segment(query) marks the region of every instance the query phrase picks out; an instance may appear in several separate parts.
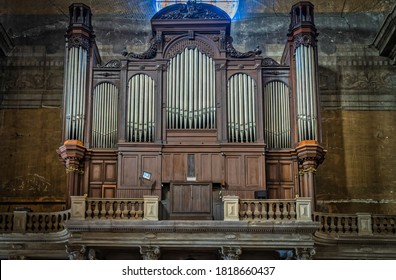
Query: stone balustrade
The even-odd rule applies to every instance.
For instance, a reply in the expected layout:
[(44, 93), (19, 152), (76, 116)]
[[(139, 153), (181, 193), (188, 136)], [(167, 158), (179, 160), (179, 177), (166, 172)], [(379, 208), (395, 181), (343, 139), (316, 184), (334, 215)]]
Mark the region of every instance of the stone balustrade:
[(314, 221), (320, 222), (321, 226), (317, 233), (332, 235), (343, 236), (352, 235), (368, 236), (375, 235), (396, 235), (396, 228), (395, 224), (396, 220), (396, 215), (373, 215), (369, 213), (343, 214), (335, 213), (314, 213)]
[(13, 230), (13, 223), (14, 213), (12, 212), (4, 212), (0, 213), (0, 232), (6, 233), (7, 232), (12, 232)]
[(6, 213), (0, 213), (0, 232), (5, 233), (39, 233), (58, 232), (64, 230), (64, 222), (70, 219), (71, 215), (69, 209), (64, 211), (54, 212), (39, 212), (17, 211)]
[(158, 220), (159, 198), (156, 196), (145, 196), (141, 198), (90, 198), (71, 196), (71, 205), (72, 219), (85, 220), (105, 219), (142, 220)]

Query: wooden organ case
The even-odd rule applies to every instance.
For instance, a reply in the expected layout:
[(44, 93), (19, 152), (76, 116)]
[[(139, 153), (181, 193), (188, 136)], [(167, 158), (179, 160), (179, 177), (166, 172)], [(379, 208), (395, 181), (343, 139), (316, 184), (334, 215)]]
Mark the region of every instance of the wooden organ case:
[(246, 199), (263, 198), (293, 198), (297, 195), (314, 197), (314, 174), (325, 153), (320, 144), (320, 126), (317, 78), (316, 30), (313, 21), (313, 6), (308, 2), (301, 2), (292, 7), (289, 36), (281, 63), (269, 58), (262, 58), (260, 49), (241, 53), (234, 48), (230, 34), (231, 20), (225, 12), (215, 6), (189, 1), (185, 4), (174, 4), (158, 12), (151, 20), (152, 36), (149, 49), (143, 53), (124, 53), (124, 58), (102, 63), (95, 44), (89, 6), (78, 4), (70, 5), (70, 24), (68, 29), (66, 47), (64, 120), (63, 135), (65, 142), (58, 151), (66, 165), (68, 185), (67, 196), (86, 194), (90, 197), (117, 198), (143, 197), (143, 195), (157, 195), (161, 199), (162, 219), (222, 219), (222, 196), (231, 195)]

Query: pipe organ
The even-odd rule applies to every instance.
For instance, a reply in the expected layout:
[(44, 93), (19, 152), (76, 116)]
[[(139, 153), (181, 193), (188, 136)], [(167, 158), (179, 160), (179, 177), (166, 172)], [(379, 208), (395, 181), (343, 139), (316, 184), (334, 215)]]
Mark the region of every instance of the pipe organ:
[(117, 114), (118, 94), (118, 90), (116, 86), (108, 82), (104, 82), (96, 86), (93, 91), (92, 114), (92, 148), (114, 148), (117, 141)]
[(154, 116), (154, 94), (155, 82), (150, 76), (143, 74), (139, 74), (132, 77), (128, 82), (127, 103), (127, 142), (152, 142), (154, 135), (154, 127), (155, 123)]
[(169, 68), (167, 76), (167, 128), (174, 129), (212, 129), (216, 127), (215, 88), (216, 83), (215, 76), (215, 68), (213, 59), (202, 53), (197, 48), (193, 49), (185, 48), (182, 52), (171, 59), (168, 66)]
[(315, 192), (314, 175), (326, 152), (320, 145), (321, 138), (317, 70), (316, 30), (313, 20), (313, 6), (308, 2), (297, 3), (292, 8), (289, 32), (281, 62), (261, 55), (261, 50), (241, 52), (234, 48), (230, 34), (231, 20), (225, 12), (215, 6), (188, 1), (187, 3), (168, 6), (153, 16), (151, 23), (153, 34), (148, 50), (142, 53), (125, 52), (121, 58), (102, 63), (95, 44), (89, 7), (82, 4), (73, 4), (70, 8), (70, 25), (67, 32), (65, 73), (63, 146), (58, 149), (68, 171), (68, 196), (86, 194), (92, 197), (115, 197), (128, 198), (154, 194), (161, 199), (162, 219), (221, 219), (221, 196), (232, 195), (242, 198), (293, 198), (297, 195), (313, 197)]

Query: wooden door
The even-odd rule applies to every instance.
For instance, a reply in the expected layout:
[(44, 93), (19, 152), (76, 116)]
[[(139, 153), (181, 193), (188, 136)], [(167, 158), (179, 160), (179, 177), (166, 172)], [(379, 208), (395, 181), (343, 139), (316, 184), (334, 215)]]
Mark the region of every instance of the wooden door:
[(210, 183), (173, 183), (171, 186), (171, 210), (170, 219), (212, 219), (212, 188)]

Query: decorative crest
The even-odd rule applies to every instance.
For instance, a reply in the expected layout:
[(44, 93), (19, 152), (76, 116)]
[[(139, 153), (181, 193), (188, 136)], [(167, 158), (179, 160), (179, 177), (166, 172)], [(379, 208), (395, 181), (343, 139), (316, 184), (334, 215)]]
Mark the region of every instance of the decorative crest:
[(199, 4), (194, 0), (190, 0), (185, 4), (176, 4), (169, 6), (165, 8), (155, 15), (153, 19), (173, 20), (194, 19), (226, 19), (231, 20), (227, 13), (223, 11), (215, 6), (208, 4), (203, 3)]
[(233, 40), (231, 36), (227, 36), (225, 40), (226, 40), (226, 51), (228, 56), (235, 58), (246, 58), (253, 57), (257, 55), (260, 55), (262, 52), (259, 46), (258, 45), (254, 51), (249, 51), (244, 53), (237, 51), (234, 47), (232, 43)]

